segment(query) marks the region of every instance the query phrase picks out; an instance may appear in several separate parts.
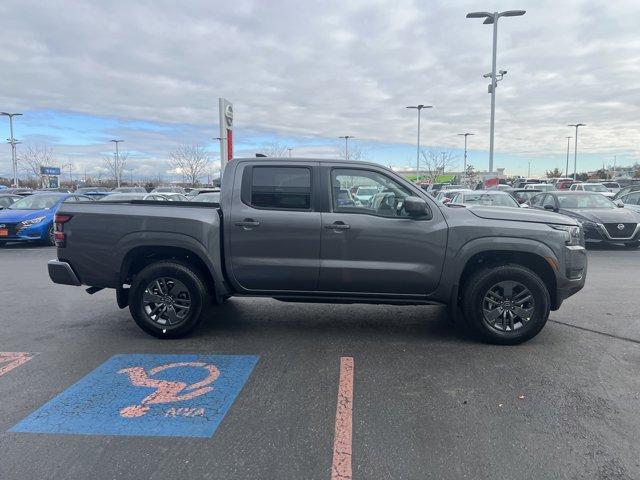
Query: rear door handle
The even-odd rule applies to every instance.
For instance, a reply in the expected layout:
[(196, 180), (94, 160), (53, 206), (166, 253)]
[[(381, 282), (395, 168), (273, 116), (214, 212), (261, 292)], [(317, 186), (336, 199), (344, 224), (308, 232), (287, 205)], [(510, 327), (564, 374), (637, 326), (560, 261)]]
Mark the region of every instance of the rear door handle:
[(252, 228), (260, 226), (260, 222), (254, 220), (249, 218), (247, 218), (242, 221), (238, 222), (235, 223), (236, 226), (247, 228)]
[(350, 229), (350, 225), (346, 224), (342, 222), (335, 222), (332, 224), (325, 225), (325, 228), (333, 230), (346, 230)]

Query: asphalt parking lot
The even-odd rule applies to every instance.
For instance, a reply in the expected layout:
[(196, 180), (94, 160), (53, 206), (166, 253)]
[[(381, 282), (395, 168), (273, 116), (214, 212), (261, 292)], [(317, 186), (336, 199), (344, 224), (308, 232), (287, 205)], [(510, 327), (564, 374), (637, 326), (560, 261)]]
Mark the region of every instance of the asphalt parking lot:
[[(353, 479), (580, 479), (640, 479), (640, 306), (638, 273), (640, 250), (597, 248), (589, 250), (589, 276), (586, 288), (556, 312), (540, 335), (524, 345), (509, 348), (476, 343), (450, 327), (443, 308), (347, 305), (289, 304), (263, 299), (232, 299), (217, 311), (217, 315), (188, 339), (161, 341), (140, 332), (126, 310), (118, 310), (111, 290), (88, 296), (83, 289), (51, 284), (46, 273), (46, 261), (55, 255), (54, 248), (10, 245), (0, 250), (1, 287), (0, 352), (26, 352), (25, 357), (0, 357), (0, 479), (331, 479), (337, 407), (345, 391), (353, 396), (352, 410), (344, 421), (353, 423), (352, 434), (338, 452), (351, 460)], [(175, 416), (198, 416), (197, 410), (174, 408), (153, 423), (159, 434), (126, 435), (38, 433), (15, 430), (16, 425), (95, 370), (131, 358), (157, 359), (163, 366), (179, 355), (192, 356), (199, 364), (229, 355), (257, 357), (225, 406), (212, 435), (192, 436), (171, 435)], [(50, 419), (58, 429), (77, 424), (73, 400), (101, 391), (102, 376), (95, 383), (75, 386), (75, 395), (52, 407)], [(105, 383), (105, 394), (90, 397), (97, 419), (109, 406), (100, 399), (112, 394)], [(344, 378), (344, 359), (353, 359), (353, 387)], [(96, 420), (82, 428), (109, 428)], [(149, 401), (146, 409), (160, 408)], [(140, 399), (154, 389), (144, 389)]]

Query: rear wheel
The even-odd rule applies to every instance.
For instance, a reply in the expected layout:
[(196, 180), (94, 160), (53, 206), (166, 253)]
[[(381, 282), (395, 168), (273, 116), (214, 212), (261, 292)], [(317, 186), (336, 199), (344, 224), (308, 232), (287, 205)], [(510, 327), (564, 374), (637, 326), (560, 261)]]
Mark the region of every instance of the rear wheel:
[(179, 338), (185, 336), (194, 330), (202, 320), (205, 308), (208, 303), (208, 295), (202, 275), (198, 270), (184, 264), (172, 261), (161, 261), (148, 266), (136, 275), (132, 285), (129, 297), (129, 309), (135, 321), (140, 328), (151, 335), (161, 338)]
[(547, 321), (551, 304), (549, 293), (542, 279), (530, 269), (519, 265), (510, 264), (493, 268), (486, 268), (478, 271), (467, 280), (463, 295), (463, 309), (466, 321), (472, 332), (487, 342), (506, 345), (519, 343), (529, 340), (539, 333)]

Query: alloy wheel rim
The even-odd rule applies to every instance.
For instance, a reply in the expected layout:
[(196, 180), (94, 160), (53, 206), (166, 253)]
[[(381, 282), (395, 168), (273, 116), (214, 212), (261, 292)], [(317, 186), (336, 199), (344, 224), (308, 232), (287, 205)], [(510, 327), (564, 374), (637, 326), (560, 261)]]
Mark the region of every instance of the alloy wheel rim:
[(522, 328), (531, 320), (535, 310), (535, 305), (533, 296), (529, 289), (521, 283), (516, 281), (502, 281), (489, 288), (484, 297), (482, 303), (483, 317), (486, 323), (492, 328), (502, 332), (513, 332)]
[(55, 232), (53, 227), (52, 225), (49, 229), (49, 241), (51, 245), (55, 244)]
[(191, 297), (188, 289), (183, 282), (171, 277), (158, 277), (150, 282), (145, 289), (143, 293), (143, 309), (148, 319), (153, 322), (164, 327), (173, 327), (185, 321), (189, 315), (191, 310)]

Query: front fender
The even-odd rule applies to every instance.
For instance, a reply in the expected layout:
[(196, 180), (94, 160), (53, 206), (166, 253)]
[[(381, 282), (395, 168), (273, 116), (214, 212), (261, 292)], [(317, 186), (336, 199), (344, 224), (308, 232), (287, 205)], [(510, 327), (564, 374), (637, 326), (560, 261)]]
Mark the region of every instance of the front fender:
[[(560, 263), (558, 257), (550, 247), (541, 241), (527, 238), (498, 236), (490, 236), (470, 240), (455, 251), (448, 251), (445, 262), (441, 285), (431, 298), (444, 302), (451, 303), (456, 296), (459, 286), (459, 281), (468, 262), (474, 255), (491, 251), (502, 251), (510, 253), (519, 252), (537, 255), (548, 263), (548, 258), (552, 259), (556, 264)], [(558, 272), (554, 271), (556, 277)]]

